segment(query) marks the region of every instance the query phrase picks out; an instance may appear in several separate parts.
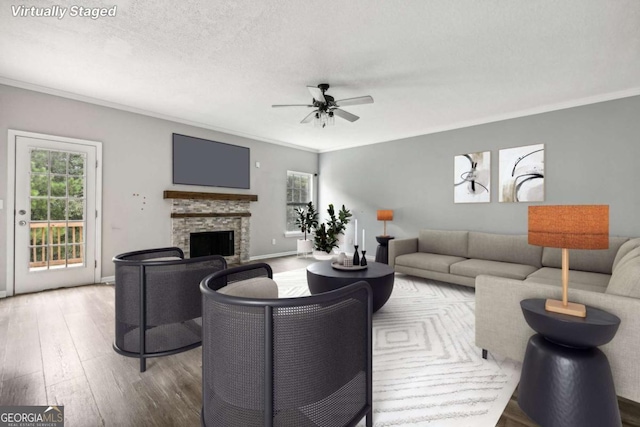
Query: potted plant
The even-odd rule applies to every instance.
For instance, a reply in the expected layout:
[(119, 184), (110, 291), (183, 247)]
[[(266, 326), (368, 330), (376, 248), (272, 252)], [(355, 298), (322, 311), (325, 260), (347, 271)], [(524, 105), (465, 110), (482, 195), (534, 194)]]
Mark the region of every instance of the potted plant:
[(319, 260), (327, 260), (332, 258), (333, 256), (332, 252), (333, 248), (337, 247), (337, 239), (326, 224), (322, 223), (315, 229), (314, 238), (314, 257)]
[(346, 226), (349, 222), (352, 215), (343, 205), (337, 216), (333, 204), (329, 204), (327, 211), (329, 215), (329, 219), (326, 224), (323, 223), (316, 227), (314, 241), (314, 257), (319, 260), (331, 258), (333, 249), (338, 247), (342, 244), (341, 237), (343, 238)]
[(346, 225), (349, 223), (352, 216), (351, 212), (345, 208), (344, 203), (342, 206), (336, 219), (334, 205), (329, 203), (329, 207), (327, 211), (329, 215), (329, 220), (327, 224), (328, 228), (328, 232), (332, 234), (336, 239), (337, 243), (337, 247), (344, 247), (344, 232), (346, 229)]
[(297, 253), (308, 253), (313, 251), (313, 243), (311, 240), (307, 240), (307, 233), (313, 232), (311, 231), (318, 226), (318, 214), (310, 201), (305, 208), (297, 208), (296, 211), (297, 217), (295, 223), (299, 228), (302, 233), (304, 233), (304, 239), (297, 239)]

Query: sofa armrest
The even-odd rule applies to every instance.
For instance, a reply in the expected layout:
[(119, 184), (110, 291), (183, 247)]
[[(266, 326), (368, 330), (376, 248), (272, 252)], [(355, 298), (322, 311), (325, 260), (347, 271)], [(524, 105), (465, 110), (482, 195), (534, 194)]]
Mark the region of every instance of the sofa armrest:
[(391, 240), (388, 242), (389, 247), (389, 252), (388, 263), (391, 267), (395, 267), (395, 261), (396, 257), (405, 254), (415, 253), (418, 252), (418, 238), (395, 239)]
[[(476, 346), (519, 361), (523, 360), (527, 342), (530, 336), (535, 333), (526, 323), (521, 310), (520, 301), (529, 298), (548, 298), (561, 299), (561, 287), (490, 276), (481, 275), (476, 278)], [(640, 403), (640, 365), (636, 362), (640, 350), (640, 299), (569, 288), (569, 300), (604, 310), (617, 316), (622, 320), (617, 333), (611, 342), (599, 348), (607, 355), (611, 365), (617, 394)]]

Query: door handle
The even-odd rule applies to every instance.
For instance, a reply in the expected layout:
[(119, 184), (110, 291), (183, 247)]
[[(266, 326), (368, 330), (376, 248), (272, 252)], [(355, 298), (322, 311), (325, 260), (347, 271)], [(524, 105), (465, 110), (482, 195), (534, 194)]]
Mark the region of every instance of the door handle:
[(19, 209), (18, 214), (23, 215), (27, 214), (26, 213), (26, 211), (24, 210), (20, 210)]
[(18, 224), (21, 226), (25, 226), (27, 222), (24, 220), (20, 220)]

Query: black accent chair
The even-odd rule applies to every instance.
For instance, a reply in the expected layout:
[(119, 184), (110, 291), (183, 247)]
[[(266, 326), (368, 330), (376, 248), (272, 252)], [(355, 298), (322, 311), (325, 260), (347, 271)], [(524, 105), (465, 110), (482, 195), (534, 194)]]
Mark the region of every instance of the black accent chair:
[(231, 268), (209, 276), (200, 283), (203, 300), (203, 404), (201, 420), (203, 426), (314, 426), (331, 427), (354, 426), (366, 416), (366, 426), (372, 426), (372, 292), (368, 283), (361, 281), (333, 291), (308, 297), (263, 299), (225, 294), (223, 288), (250, 279), (255, 284), (257, 276), (268, 282), (273, 276), (268, 264), (260, 263)]
[(146, 371), (146, 358), (165, 356), (196, 348), (201, 345), (201, 316), (202, 310), (199, 286), (202, 279), (214, 272), (226, 269), (227, 265), (225, 258), (216, 255), (189, 259), (184, 259), (183, 251), (176, 247), (170, 247), (131, 252), (118, 255), (113, 258), (115, 265), (115, 340), (113, 347), (116, 352), (124, 356), (140, 358), (140, 372)]

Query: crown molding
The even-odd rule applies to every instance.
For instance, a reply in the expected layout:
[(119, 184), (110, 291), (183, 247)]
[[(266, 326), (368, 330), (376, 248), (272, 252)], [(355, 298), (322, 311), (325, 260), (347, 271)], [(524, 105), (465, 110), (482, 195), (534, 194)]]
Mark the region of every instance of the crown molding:
[(281, 146), (314, 153), (324, 153), (401, 140), (415, 137), (491, 123), (588, 105), (640, 95), (640, 87), (632, 88), (626, 90), (596, 95), (559, 103), (544, 105), (528, 109), (471, 120), (453, 123), (448, 125), (429, 128), (419, 134), (409, 135), (396, 139), (349, 145), (325, 149), (316, 149), (308, 147), (271, 139), (239, 131), (232, 130), (150, 111), (74, 93), (7, 78), (0, 75), (0, 84), (48, 94), (115, 109), (210, 130)]
[(218, 127), (203, 123), (188, 120), (177, 117), (154, 112), (100, 99), (43, 86), (7, 78), (0, 75), (0, 84), (66, 98), (101, 106), (129, 112), (146, 116), (210, 130), (272, 144), (309, 152), (318, 153), (319, 150), (307, 147), (267, 138), (239, 131)]
[(566, 109), (631, 97), (640, 95), (640, 87), (630, 89), (592, 96), (555, 104), (549, 104), (529, 109), (521, 110), (504, 114), (490, 116), (474, 120), (465, 121), (443, 126), (430, 128), (419, 134), (405, 136), (401, 138), (362, 144), (355, 144), (348, 146), (319, 150), (319, 153), (325, 153), (370, 145), (407, 139), (425, 135), (464, 128), (518, 118), (530, 116)]

